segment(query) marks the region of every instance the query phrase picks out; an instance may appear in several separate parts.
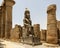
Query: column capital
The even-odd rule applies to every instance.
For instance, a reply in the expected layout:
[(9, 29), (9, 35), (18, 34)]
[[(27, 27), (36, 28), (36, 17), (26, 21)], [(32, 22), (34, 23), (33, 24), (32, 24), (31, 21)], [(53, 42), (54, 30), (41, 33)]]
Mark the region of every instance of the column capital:
[(56, 4), (52, 4), (48, 6), (47, 9), (47, 13), (53, 10), (57, 11), (56, 10)]
[(6, 6), (13, 6), (15, 3), (15, 1), (11, 0), (6, 0), (5, 2)]

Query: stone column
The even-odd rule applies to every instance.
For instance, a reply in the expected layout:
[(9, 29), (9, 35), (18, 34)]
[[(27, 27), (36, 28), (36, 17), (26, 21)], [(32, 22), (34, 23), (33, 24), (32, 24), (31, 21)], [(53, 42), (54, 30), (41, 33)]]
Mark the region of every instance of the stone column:
[(57, 27), (58, 31), (57, 29), (58, 35), (58, 42), (60, 46), (60, 21), (57, 21)]
[(6, 11), (5, 7), (5, 3), (3, 3), (2, 8), (2, 13), (1, 24), (1, 30), (2, 34), (1, 32), (1, 38), (4, 38), (5, 36), (5, 11)]
[(1, 37), (1, 23), (2, 13), (2, 9), (0, 5), (0, 39)]
[(57, 30), (57, 26), (56, 13), (56, 6), (57, 5), (53, 4), (49, 6), (48, 5), (47, 14), (47, 38), (46, 39), (47, 43), (56, 44), (57, 44), (58, 40)]
[(60, 31), (60, 21), (57, 21), (57, 27)]
[(10, 31), (12, 28), (12, 8), (15, 3), (13, 0), (5, 0), (6, 10), (5, 23), (5, 38), (7, 38), (7, 40), (10, 36)]
[(33, 28), (35, 37), (40, 38), (40, 24), (34, 24)]
[(1, 31), (0, 36), (2, 38), (4, 37), (5, 29), (5, 25), (4, 27), (5, 23), (4, 21), (6, 20), (4, 20), (5, 16), (5, 11), (4, 2), (3, 5), (1, 7), (0, 14), (1, 12), (0, 19), (0, 33)]
[(41, 42), (46, 42), (46, 34), (47, 30), (43, 30), (42, 28), (40, 35), (42, 36), (40, 37), (41, 39), (40, 38)]

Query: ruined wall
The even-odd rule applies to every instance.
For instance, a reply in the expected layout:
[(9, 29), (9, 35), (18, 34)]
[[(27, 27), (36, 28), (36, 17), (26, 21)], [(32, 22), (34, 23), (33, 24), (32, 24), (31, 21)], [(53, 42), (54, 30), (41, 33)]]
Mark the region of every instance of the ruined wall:
[(10, 39), (13, 41), (20, 41), (20, 40), (22, 36), (22, 27), (19, 25), (15, 25), (15, 28), (12, 29), (10, 35)]

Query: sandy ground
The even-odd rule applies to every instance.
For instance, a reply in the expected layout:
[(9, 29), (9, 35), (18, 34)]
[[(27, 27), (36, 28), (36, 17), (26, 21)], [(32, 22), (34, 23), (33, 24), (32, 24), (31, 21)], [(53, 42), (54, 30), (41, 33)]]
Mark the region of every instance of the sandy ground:
[(13, 42), (4, 40), (1, 41), (4, 41), (0, 43), (5, 44), (5, 48), (60, 48), (60, 47), (45, 47), (44, 45), (40, 45), (34, 46), (25, 44)]

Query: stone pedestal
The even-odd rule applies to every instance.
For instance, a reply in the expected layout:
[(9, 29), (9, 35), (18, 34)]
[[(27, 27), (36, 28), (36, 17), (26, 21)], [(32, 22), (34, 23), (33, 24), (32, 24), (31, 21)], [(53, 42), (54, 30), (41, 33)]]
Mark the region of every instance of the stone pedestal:
[(39, 38), (35, 37), (31, 35), (30, 36), (22, 37), (21, 42), (25, 44), (36, 45), (40, 45), (41, 44)]

